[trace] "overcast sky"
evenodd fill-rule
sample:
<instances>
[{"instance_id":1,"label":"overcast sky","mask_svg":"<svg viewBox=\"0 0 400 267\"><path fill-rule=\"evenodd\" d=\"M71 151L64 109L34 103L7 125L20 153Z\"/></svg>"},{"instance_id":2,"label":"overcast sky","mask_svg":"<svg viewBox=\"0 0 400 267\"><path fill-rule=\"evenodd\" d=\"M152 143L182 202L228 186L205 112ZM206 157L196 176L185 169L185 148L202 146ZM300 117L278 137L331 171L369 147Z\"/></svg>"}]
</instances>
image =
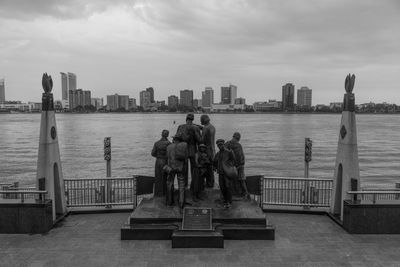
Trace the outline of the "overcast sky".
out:
<instances>
[{"instance_id":1,"label":"overcast sky","mask_svg":"<svg viewBox=\"0 0 400 267\"><path fill-rule=\"evenodd\" d=\"M78 88L92 91L92 97L104 97L108 94L126 94L138 99L140 91L150 86L154 87L156 100L166 100L171 93L179 96L179 90L193 89L195 98L201 97L201 92L207 85L215 89L215 100L220 102L220 87L231 83L238 86L238 97L245 97L249 103L271 99L281 100L281 86L286 83L294 83L296 90L305 85L313 90L313 104L342 101L344 92L344 79L348 73L354 73L356 77L355 89L356 103L374 101L400 104L400 1L376 0L341 1L337 0L298 0L294 1L240 0L133 1L83 0L70 1L40 0L0 0L0 76L5 78L7 100L41 101L41 77L43 72L48 72L53 78L55 99L61 99L61 84L59 72L72 72L76 74Z\"/></svg>"}]
</instances>

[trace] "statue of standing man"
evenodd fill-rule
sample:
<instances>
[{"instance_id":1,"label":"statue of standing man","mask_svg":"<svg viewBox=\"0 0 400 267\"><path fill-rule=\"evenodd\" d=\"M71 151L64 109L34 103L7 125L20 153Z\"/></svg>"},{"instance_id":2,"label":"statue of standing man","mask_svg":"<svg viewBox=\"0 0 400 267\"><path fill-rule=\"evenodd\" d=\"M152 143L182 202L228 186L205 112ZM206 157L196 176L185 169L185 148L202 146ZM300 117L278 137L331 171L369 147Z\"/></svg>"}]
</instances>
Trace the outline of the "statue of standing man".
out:
<instances>
[{"instance_id":1,"label":"statue of standing man","mask_svg":"<svg viewBox=\"0 0 400 267\"><path fill-rule=\"evenodd\" d=\"M215 135L216 131L214 126L210 123L210 119L209 116L204 114L205 115L202 115L200 119L203 126L202 133L202 142L205 146L206 144L206 149L208 156L212 159L214 158L215 154ZM215 182L213 167L210 165L208 168L206 176L206 187L211 188L215 187L214 186L214 180Z\"/></svg>"},{"instance_id":2,"label":"statue of standing man","mask_svg":"<svg viewBox=\"0 0 400 267\"><path fill-rule=\"evenodd\" d=\"M172 143L168 139L169 134L169 130L163 130L161 134L161 139L155 143L152 150L151 155L156 158L155 167L155 181L154 196L164 196L166 192L167 174L163 171L163 167L167 164L167 147Z\"/></svg>"},{"instance_id":3,"label":"statue of standing man","mask_svg":"<svg viewBox=\"0 0 400 267\"><path fill-rule=\"evenodd\" d=\"M190 187L192 195L192 200L197 201L201 192L201 188L198 177L198 171L195 156L198 150L198 146L201 142L201 136L200 129L197 125L193 124L194 114L190 113L186 115L186 124L179 125L176 133L182 136L183 141L187 143L188 155L188 160L185 164L185 167L183 172L185 179L185 185L188 186L188 171L189 173L188 161L190 164L190 171L192 180L191 181Z\"/></svg>"},{"instance_id":4,"label":"statue of standing man","mask_svg":"<svg viewBox=\"0 0 400 267\"><path fill-rule=\"evenodd\" d=\"M237 168L238 176L237 180L233 180L233 187L232 187L234 195L242 195L240 196L244 198L242 199L248 200L250 199L250 195L249 195L246 183L246 177L244 172L245 158L245 157L242 146L239 142L241 138L241 134L239 132L235 132L233 135L232 139L230 141L226 142L226 146L227 148L232 150L235 156L235 167Z\"/></svg>"}]
</instances>

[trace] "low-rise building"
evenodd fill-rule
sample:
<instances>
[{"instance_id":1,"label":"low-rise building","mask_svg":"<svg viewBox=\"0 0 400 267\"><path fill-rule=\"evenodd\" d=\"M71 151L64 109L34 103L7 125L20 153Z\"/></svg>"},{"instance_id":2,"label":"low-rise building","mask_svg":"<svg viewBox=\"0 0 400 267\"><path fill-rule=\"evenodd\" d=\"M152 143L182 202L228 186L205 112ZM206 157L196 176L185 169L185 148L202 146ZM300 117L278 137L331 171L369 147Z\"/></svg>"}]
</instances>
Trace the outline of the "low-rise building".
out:
<instances>
[{"instance_id":1,"label":"low-rise building","mask_svg":"<svg viewBox=\"0 0 400 267\"><path fill-rule=\"evenodd\" d=\"M255 111L263 112L268 111L277 111L281 109L281 102L274 100L267 100L269 101L261 102L255 102L253 105L254 112Z\"/></svg>"},{"instance_id":2,"label":"low-rise building","mask_svg":"<svg viewBox=\"0 0 400 267\"><path fill-rule=\"evenodd\" d=\"M210 112L228 112L237 111L241 111L245 110L245 104L212 104Z\"/></svg>"}]
</instances>

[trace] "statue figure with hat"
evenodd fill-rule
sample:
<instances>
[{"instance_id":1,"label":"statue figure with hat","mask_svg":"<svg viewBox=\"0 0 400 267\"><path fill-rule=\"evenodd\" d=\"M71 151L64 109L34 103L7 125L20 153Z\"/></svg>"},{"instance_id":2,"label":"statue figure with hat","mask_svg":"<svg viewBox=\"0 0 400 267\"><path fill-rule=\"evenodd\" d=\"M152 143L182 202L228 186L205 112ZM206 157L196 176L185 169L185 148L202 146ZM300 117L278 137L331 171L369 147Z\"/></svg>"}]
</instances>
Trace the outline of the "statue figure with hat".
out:
<instances>
[{"instance_id":1,"label":"statue figure with hat","mask_svg":"<svg viewBox=\"0 0 400 267\"><path fill-rule=\"evenodd\" d=\"M221 192L223 199L223 207L228 209L232 207L232 180L237 179L237 170L234 165L235 163L235 156L232 150L228 149L225 145L225 141L222 139L217 139L216 143L219 149L219 152L217 152L213 160L213 167L217 172L219 176L219 184Z\"/></svg>"},{"instance_id":2,"label":"statue figure with hat","mask_svg":"<svg viewBox=\"0 0 400 267\"><path fill-rule=\"evenodd\" d=\"M199 146L199 150L196 155L196 163L198 167L198 171L199 185L201 186L201 190L205 195L204 189L204 185L206 181L206 180L209 176L209 171L210 167L212 172L212 163L213 157L209 154L207 150L207 146L204 144L200 144ZM201 199L204 197L202 195L198 195L198 198Z\"/></svg>"},{"instance_id":3,"label":"statue figure with hat","mask_svg":"<svg viewBox=\"0 0 400 267\"><path fill-rule=\"evenodd\" d=\"M168 174L167 183L166 198L166 202L167 206L174 206L174 181L176 176L178 181L179 197L178 201L180 210L182 212L186 201L185 192L186 187L185 185L184 172L183 174L185 163L187 162L188 152L187 146L186 142L184 142L181 134L177 133L173 138L173 143L167 147L167 155L168 161L166 166L164 166L164 171Z\"/></svg>"},{"instance_id":4,"label":"statue figure with hat","mask_svg":"<svg viewBox=\"0 0 400 267\"><path fill-rule=\"evenodd\" d=\"M216 130L214 126L210 123L210 119L208 115L204 114L203 114L200 119L202 126L203 124L202 133L202 142L206 147L207 153L210 158L213 159L215 155L215 136ZM213 188L215 179L214 178L214 173L211 165L210 165L205 175L206 181L206 187L211 188Z\"/></svg>"},{"instance_id":5,"label":"statue figure with hat","mask_svg":"<svg viewBox=\"0 0 400 267\"><path fill-rule=\"evenodd\" d=\"M246 177L244 172L245 158L242 146L239 142L241 138L241 134L239 132L235 132L233 135L232 139L230 141L226 142L226 147L230 149L234 152L235 156L235 167L237 168L238 176L236 180L232 181L233 185L233 192L235 195L239 195L245 199L245 200L249 200L250 196L247 189L246 181Z\"/></svg>"},{"instance_id":6,"label":"statue figure with hat","mask_svg":"<svg viewBox=\"0 0 400 267\"><path fill-rule=\"evenodd\" d=\"M166 190L167 174L162 170L167 163L167 147L172 143L168 139L169 134L169 130L163 130L161 134L161 138L159 141L155 142L152 150L151 155L156 158L155 165L155 177L154 196L165 196Z\"/></svg>"},{"instance_id":7,"label":"statue figure with hat","mask_svg":"<svg viewBox=\"0 0 400 267\"><path fill-rule=\"evenodd\" d=\"M188 155L188 160L185 164L185 167L183 171L183 174L185 178L185 185L188 186L188 176L189 168L188 164L190 163L191 182L190 187L193 201L198 201L198 197L200 192L201 192L201 188L198 177L198 171L195 156L196 155L198 146L201 142L201 138L200 127L197 125L193 124L194 114L190 113L186 115L186 123L178 126L177 133L182 137L183 141L187 143Z\"/></svg>"}]
</instances>

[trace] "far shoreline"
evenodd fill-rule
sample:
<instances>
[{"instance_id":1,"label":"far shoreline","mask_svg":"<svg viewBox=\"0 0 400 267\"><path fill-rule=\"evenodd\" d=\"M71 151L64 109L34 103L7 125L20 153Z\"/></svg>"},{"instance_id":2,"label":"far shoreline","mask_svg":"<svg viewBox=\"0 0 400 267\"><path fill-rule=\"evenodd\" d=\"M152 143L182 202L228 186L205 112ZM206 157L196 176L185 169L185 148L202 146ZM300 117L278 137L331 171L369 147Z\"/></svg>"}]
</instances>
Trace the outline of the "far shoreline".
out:
<instances>
[{"instance_id":1,"label":"far shoreline","mask_svg":"<svg viewBox=\"0 0 400 267\"><path fill-rule=\"evenodd\" d=\"M341 115L343 112L217 112L213 113L193 112L166 112L161 112L56 112L56 114L68 114L72 115L79 114L133 114L144 114L142 115L149 114L183 114L192 113L200 115L204 114L211 115L232 115L230 114L241 115L258 114L273 115L275 114L278 115L326 115L330 114L331 115ZM400 112L392 113L370 113L362 112L360 113L356 112L356 115L400 115ZM0 117L1 115L30 114L41 114L41 112L0 112Z\"/></svg>"}]
</instances>

